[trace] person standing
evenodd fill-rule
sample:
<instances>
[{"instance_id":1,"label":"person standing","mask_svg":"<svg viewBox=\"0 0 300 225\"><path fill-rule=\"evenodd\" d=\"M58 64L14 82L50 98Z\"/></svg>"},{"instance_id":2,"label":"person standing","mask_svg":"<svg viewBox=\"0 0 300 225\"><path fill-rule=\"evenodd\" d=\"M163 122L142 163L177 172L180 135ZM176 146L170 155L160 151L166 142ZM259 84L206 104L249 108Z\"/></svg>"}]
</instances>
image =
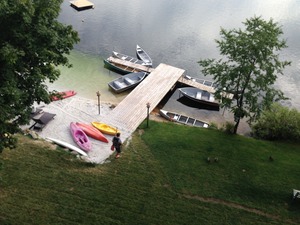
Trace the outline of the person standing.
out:
<instances>
[{"instance_id":1,"label":"person standing","mask_svg":"<svg viewBox=\"0 0 300 225\"><path fill-rule=\"evenodd\" d=\"M114 136L112 140L113 144L113 145L115 148L117 153L115 157L115 158L119 158L120 157L121 149L122 142L120 138L120 133L117 133L116 136Z\"/></svg>"}]
</instances>

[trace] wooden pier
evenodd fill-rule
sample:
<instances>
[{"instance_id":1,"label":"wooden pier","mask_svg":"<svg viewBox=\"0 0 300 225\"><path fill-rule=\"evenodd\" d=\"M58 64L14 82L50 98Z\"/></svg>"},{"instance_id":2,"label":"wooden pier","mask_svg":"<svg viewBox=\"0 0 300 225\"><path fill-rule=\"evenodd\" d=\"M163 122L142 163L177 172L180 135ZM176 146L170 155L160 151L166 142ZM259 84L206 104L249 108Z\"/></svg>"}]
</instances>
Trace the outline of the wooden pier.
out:
<instances>
[{"instance_id":1,"label":"wooden pier","mask_svg":"<svg viewBox=\"0 0 300 225\"><path fill-rule=\"evenodd\" d=\"M189 86L198 88L202 90L204 90L211 93L214 93L215 91L214 87L211 85L206 85L198 82L194 79L190 77L186 76L182 76L178 81L179 82L185 84Z\"/></svg>"},{"instance_id":2,"label":"wooden pier","mask_svg":"<svg viewBox=\"0 0 300 225\"><path fill-rule=\"evenodd\" d=\"M213 86L213 82L203 80L202 79L203 83L198 82L197 79L192 78L192 77L187 76L183 76L177 81L184 84L185 84L189 86L198 88L202 90L204 90L211 93L215 93L215 88ZM231 99L233 98L233 94L226 92L222 92L221 95L225 98ZM209 83L210 84L205 84L205 83Z\"/></svg>"},{"instance_id":3,"label":"wooden pier","mask_svg":"<svg viewBox=\"0 0 300 225\"><path fill-rule=\"evenodd\" d=\"M77 10L83 10L87 9L94 8L94 4L93 3L88 1L89 0L76 0L74 1L70 1L71 6Z\"/></svg>"},{"instance_id":4,"label":"wooden pier","mask_svg":"<svg viewBox=\"0 0 300 225\"><path fill-rule=\"evenodd\" d=\"M126 132L132 133L147 117L147 112L148 110L147 105L149 102L149 113L153 110L170 90L178 80L184 73L185 71L181 69L171 66L164 64L160 64L156 69L151 68L152 72L133 90L127 96L127 97L114 108L110 114L103 118L103 122L104 122Z\"/></svg>"},{"instance_id":5,"label":"wooden pier","mask_svg":"<svg viewBox=\"0 0 300 225\"><path fill-rule=\"evenodd\" d=\"M154 68L149 67L113 57L109 57L107 60L123 67L128 67L140 71L144 71L150 73L139 85L128 94L126 98L115 107L110 114L103 118L102 122L118 128L122 132L130 133L134 132L139 125L147 118L147 111L151 112L174 86L178 82L207 91L211 93L215 92L212 82L207 81L197 82L197 79L184 75L185 70L161 63L158 67ZM232 94L226 93L224 91L223 95L228 98L232 98ZM147 108L147 104L149 104L149 109Z\"/></svg>"},{"instance_id":6,"label":"wooden pier","mask_svg":"<svg viewBox=\"0 0 300 225\"><path fill-rule=\"evenodd\" d=\"M116 58L111 56L106 60L115 64L123 69L129 68L134 70L135 71L142 71L150 73L155 70L153 69L155 68L145 66L143 65L138 64L128 61Z\"/></svg>"},{"instance_id":7,"label":"wooden pier","mask_svg":"<svg viewBox=\"0 0 300 225\"><path fill-rule=\"evenodd\" d=\"M215 93L215 89L213 86L213 82L203 80L203 82L201 83L196 80L198 79L182 74L182 76L178 78L177 82L179 82L185 84L189 86L198 88L202 90L204 90L211 93ZM109 57L107 60L110 62L112 62L118 65L122 68L126 68L127 67L135 70L136 71L144 71L150 73L155 70L155 68L144 66L145 65L136 64L132 62L120 59L113 57ZM232 98L233 96L232 94L226 93L224 92L223 96L228 98ZM174 85L176 83L175 81Z\"/></svg>"}]
</instances>

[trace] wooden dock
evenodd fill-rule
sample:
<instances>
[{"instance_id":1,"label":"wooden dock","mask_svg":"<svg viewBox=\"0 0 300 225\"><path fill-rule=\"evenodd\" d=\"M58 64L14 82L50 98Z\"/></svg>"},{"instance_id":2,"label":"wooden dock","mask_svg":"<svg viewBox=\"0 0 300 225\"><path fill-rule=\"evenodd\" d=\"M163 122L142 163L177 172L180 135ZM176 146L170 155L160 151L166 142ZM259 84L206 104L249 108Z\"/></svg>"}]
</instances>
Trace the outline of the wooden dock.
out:
<instances>
[{"instance_id":1,"label":"wooden dock","mask_svg":"<svg viewBox=\"0 0 300 225\"><path fill-rule=\"evenodd\" d=\"M185 84L189 86L198 88L202 90L204 90L208 92L213 93L215 92L215 90L213 86L206 85L198 82L194 79L186 76L182 76L178 81L179 82Z\"/></svg>"},{"instance_id":2,"label":"wooden dock","mask_svg":"<svg viewBox=\"0 0 300 225\"><path fill-rule=\"evenodd\" d=\"M204 90L211 93L215 93L215 89L213 86L213 82L202 80L205 81L201 83L197 81L197 78L195 78L182 74L182 76L178 78L178 82L185 84L189 86L198 88L202 90ZM144 65L136 64L132 62L124 60L119 59L111 56L107 60L114 63L118 65L122 68L126 68L127 67L135 70L136 71L143 71L151 73L151 72L155 70L154 68L145 66ZM222 95L227 98L233 99L233 95L229 93L224 92Z\"/></svg>"},{"instance_id":3,"label":"wooden dock","mask_svg":"<svg viewBox=\"0 0 300 225\"><path fill-rule=\"evenodd\" d=\"M151 68L152 72L133 90L128 94L126 98L115 107L110 114L103 118L103 122L118 128L122 131L131 132L135 131L138 126L147 118L147 103L150 103L149 112L150 112L154 109L175 84L185 71L181 69L171 66L164 64L160 64L156 69Z\"/></svg>"},{"instance_id":4,"label":"wooden dock","mask_svg":"<svg viewBox=\"0 0 300 225\"><path fill-rule=\"evenodd\" d=\"M77 0L73 1L70 1L71 6L77 10L83 10L87 9L94 8L94 4L91 2L87 0Z\"/></svg>"},{"instance_id":5,"label":"wooden dock","mask_svg":"<svg viewBox=\"0 0 300 225\"><path fill-rule=\"evenodd\" d=\"M188 76L183 76L177 81L184 84L185 84L189 86L198 88L202 90L204 90L211 93L215 93L215 88L213 86L213 82L208 82L212 85L205 85L207 84L197 82L197 80L192 78ZM221 95L225 98L231 99L233 98L233 94L225 92L224 93L223 91Z\"/></svg>"},{"instance_id":6,"label":"wooden dock","mask_svg":"<svg viewBox=\"0 0 300 225\"><path fill-rule=\"evenodd\" d=\"M116 58L112 56L107 59L108 61L117 64L115 65L120 65L120 67L124 69L124 68L128 68L135 69L135 71L142 71L150 73L155 70L153 69L155 68L145 66L143 65L138 64L128 61Z\"/></svg>"}]
</instances>

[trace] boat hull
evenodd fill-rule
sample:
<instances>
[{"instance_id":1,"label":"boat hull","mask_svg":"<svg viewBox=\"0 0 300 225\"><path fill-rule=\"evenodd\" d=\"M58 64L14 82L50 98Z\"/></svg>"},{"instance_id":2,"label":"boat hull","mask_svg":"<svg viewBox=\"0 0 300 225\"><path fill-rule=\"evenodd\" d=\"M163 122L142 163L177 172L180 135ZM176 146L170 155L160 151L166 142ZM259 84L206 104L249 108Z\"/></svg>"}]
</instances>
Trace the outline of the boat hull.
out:
<instances>
[{"instance_id":1,"label":"boat hull","mask_svg":"<svg viewBox=\"0 0 300 225\"><path fill-rule=\"evenodd\" d=\"M121 74L126 74L134 72L141 72L141 70L135 68L127 67L126 66L111 62L109 60L105 59L104 60L104 65L108 68L113 70Z\"/></svg>"},{"instance_id":2,"label":"boat hull","mask_svg":"<svg viewBox=\"0 0 300 225\"><path fill-rule=\"evenodd\" d=\"M84 156L88 156L87 153L75 146L64 141L48 137L45 139L47 139L58 145L63 146L61 147L65 147L73 151L75 151Z\"/></svg>"},{"instance_id":3,"label":"boat hull","mask_svg":"<svg viewBox=\"0 0 300 225\"><path fill-rule=\"evenodd\" d=\"M209 124L205 122L192 118L187 116L172 112L171 112L164 110L161 109L159 112L161 116L167 119L168 120L173 122L177 122L182 124L191 126L200 127L206 128L209 127Z\"/></svg>"},{"instance_id":4,"label":"boat hull","mask_svg":"<svg viewBox=\"0 0 300 225\"><path fill-rule=\"evenodd\" d=\"M145 78L147 73L143 72L139 72L137 73L130 73L114 80L108 83L108 85L111 89L117 93L120 93L127 90L135 87Z\"/></svg>"},{"instance_id":5,"label":"boat hull","mask_svg":"<svg viewBox=\"0 0 300 225\"><path fill-rule=\"evenodd\" d=\"M77 94L78 93L73 90L69 90L69 91L58 92L58 94L61 96L52 96L51 99L52 101L56 101L71 97Z\"/></svg>"},{"instance_id":6,"label":"boat hull","mask_svg":"<svg viewBox=\"0 0 300 225\"><path fill-rule=\"evenodd\" d=\"M197 88L191 87L187 87L183 88L179 88L180 93L184 96L196 102L198 102L202 104L211 105L209 106L219 107L219 102L218 102L214 99L213 94L212 94L208 92Z\"/></svg>"},{"instance_id":7,"label":"boat hull","mask_svg":"<svg viewBox=\"0 0 300 225\"><path fill-rule=\"evenodd\" d=\"M107 138L102 134L100 130L97 129L91 125L82 123L78 123L77 121L76 125L82 129L85 133L85 134L94 139L107 143L109 142Z\"/></svg>"},{"instance_id":8,"label":"boat hull","mask_svg":"<svg viewBox=\"0 0 300 225\"><path fill-rule=\"evenodd\" d=\"M91 142L90 141L88 137L81 128L77 126L74 122L71 122L70 125L70 129L72 137L75 143L83 150L87 152L91 150L92 148Z\"/></svg>"},{"instance_id":9,"label":"boat hull","mask_svg":"<svg viewBox=\"0 0 300 225\"><path fill-rule=\"evenodd\" d=\"M145 50L143 49L138 45L136 47L136 51L137 57L143 61L146 65L151 66L152 66L152 60Z\"/></svg>"},{"instance_id":10,"label":"boat hull","mask_svg":"<svg viewBox=\"0 0 300 225\"><path fill-rule=\"evenodd\" d=\"M116 133L120 133L119 130L111 126L104 123L96 122L92 122L92 125L103 133L111 135L116 135Z\"/></svg>"},{"instance_id":11,"label":"boat hull","mask_svg":"<svg viewBox=\"0 0 300 225\"><path fill-rule=\"evenodd\" d=\"M143 61L139 59L123 54L113 51L112 54L113 57L123 60L137 64L146 66L150 66L147 64Z\"/></svg>"}]
</instances>

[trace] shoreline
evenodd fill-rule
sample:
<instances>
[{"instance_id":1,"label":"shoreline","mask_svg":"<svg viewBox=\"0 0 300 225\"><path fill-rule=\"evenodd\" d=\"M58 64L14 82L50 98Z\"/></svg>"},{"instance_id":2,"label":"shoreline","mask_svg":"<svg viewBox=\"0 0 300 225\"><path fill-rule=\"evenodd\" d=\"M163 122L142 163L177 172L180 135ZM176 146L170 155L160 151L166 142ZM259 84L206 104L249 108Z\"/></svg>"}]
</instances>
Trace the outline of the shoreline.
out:
<instances>
[{"instance_id":1,"label":"shoreline","mask_svg":"<svg viewBox=\"0 0 300 225\"><path fill-rule=\"evenodd\" d=\"M57 101L52 102L47 105L45 104L35 105L36 108L41 108L43 112L46 112L56 114L54 118L40 131L35 131L38 137L47 140L48 137L64 141L75 146L76 146L70 134L70 130L69 126L71 122L80 122L89 124L94 121L100 121L109 114L118 103L112 103L102 100L100 106L100 115L98 104L96 100L86 98L75 95L75 96ZM92 145L92 150L88 152L88 156L79 156L86 161L97 164L103 164L114 152L110 150L111 142L113 136L104 134L110 143L106 143L90 138ZM217 124L219 128L227 121L230 121L230 112L225 110L225 114L223 113L219 115L212 115L208 116L209 122ZM163 122L167 121L160 116L157 107L150 114L150 120L153 120ZM249 126L244 122L240 122L238 135L246 135L249 131ZM126 132L125 133L121 126L117 128L121 131L121 138L123 142L130 139L131 133ZM21 128L27 131L29 127L35 123L31 120L29 124Z\"/></svg>"}]
</instances>

